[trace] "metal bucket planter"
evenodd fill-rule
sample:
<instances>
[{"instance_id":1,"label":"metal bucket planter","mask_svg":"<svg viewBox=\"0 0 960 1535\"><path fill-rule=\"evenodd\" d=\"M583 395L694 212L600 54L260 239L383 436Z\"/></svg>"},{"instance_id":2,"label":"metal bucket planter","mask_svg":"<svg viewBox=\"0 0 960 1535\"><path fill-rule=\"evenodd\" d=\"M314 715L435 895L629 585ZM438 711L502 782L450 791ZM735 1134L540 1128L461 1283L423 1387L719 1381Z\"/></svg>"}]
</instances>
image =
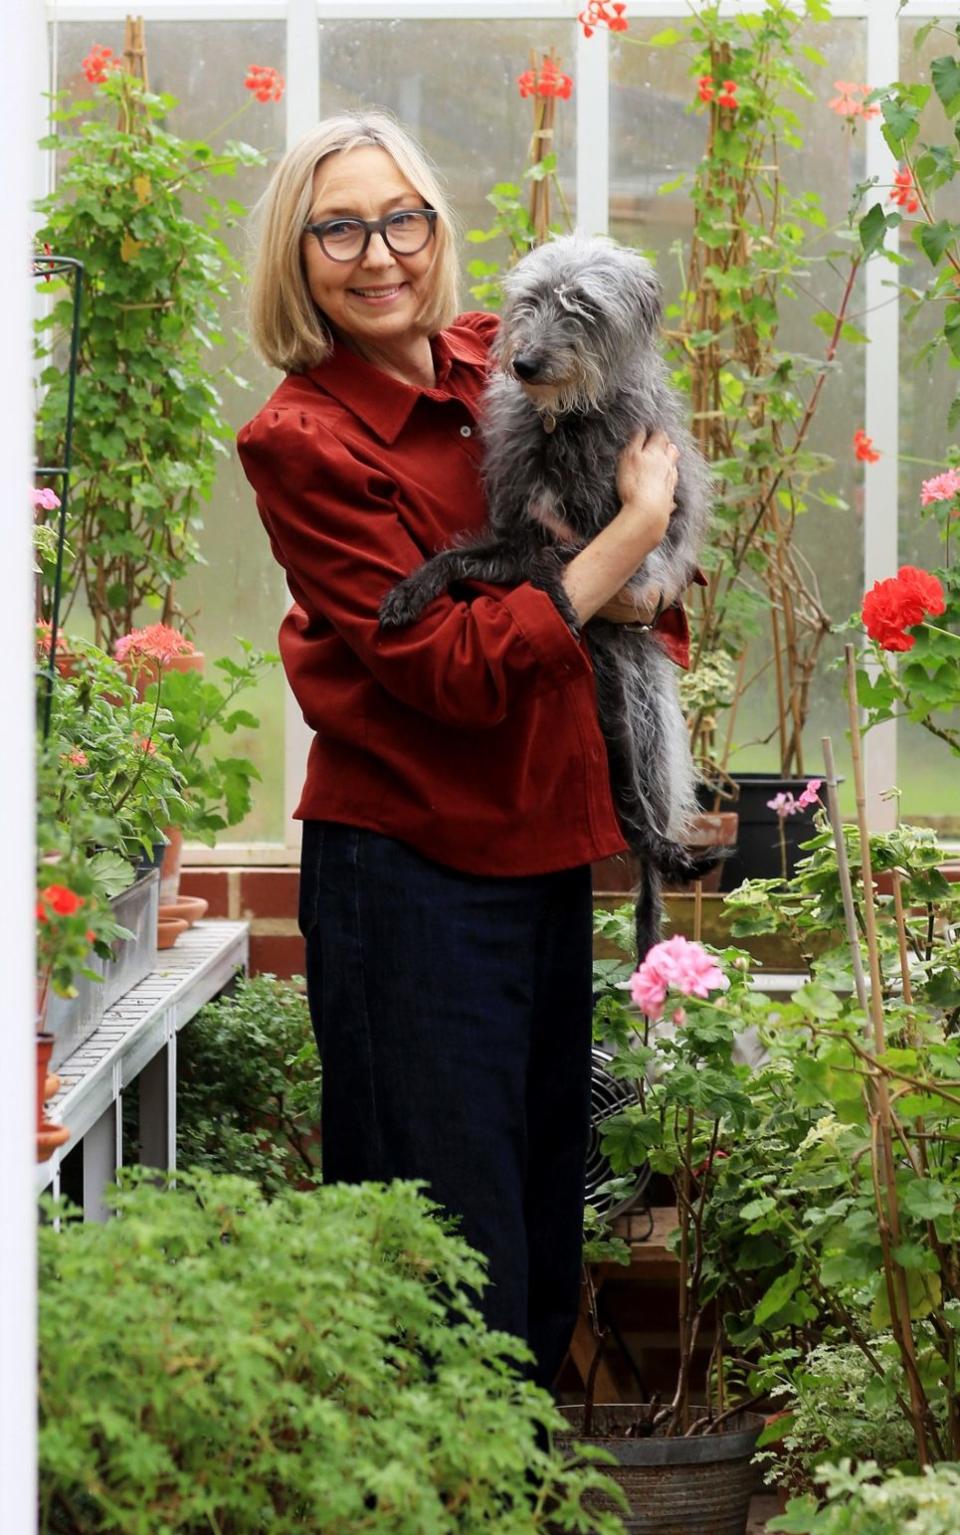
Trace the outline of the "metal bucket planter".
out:
<instances>
[{"instance_id":1,"label":"metal bucket planter","mask_svg":"<svg viewBox=\"0 0 960 1535\"><path fill-rule=\"evenodd\" d=\"M118 940L113 961L105 962L91 954L88 966L103 978L98 982L80 976L77 982L77 996L69 999L50 995L48 1002L45 1027L55 1038L49 1070L55 1071L98 1027L106 1010L114 1005L155 967L157 950L157 920L159 885L159 870L149 870L110 902L118 922L132 932L133 938Z\"/></svg>"},{"instance_id":2,"label":"metal bucket planter","mask_svg":"<svg viewBox=\"0 0 960 1535\"><path fill-rule=\"evenodd\" d=\"M579 1442L597 1446L614 1456L618 1464L600 1468L618 1484L629 1500L630 1512L626 1516L613 1499L594 1493L583 1500L593 1512L608 1511L617 1513L629 1535L745 1535L750 1502L758 1481L752 1459L764 1418L748 1411L731 1418L720 1433L690 1437L622 1437L622 1430L632 1422L648 1417L651 1409L643 1404L595 1405L592 1437L586 1441L577 1433L584 1412L581 1406L559 1408L570 1425L570 1431L557 1436L558 1447L572 1454ZM703 1411L694 1409L693 1417L703 1416Z\"/></svg>"}]
</instances>

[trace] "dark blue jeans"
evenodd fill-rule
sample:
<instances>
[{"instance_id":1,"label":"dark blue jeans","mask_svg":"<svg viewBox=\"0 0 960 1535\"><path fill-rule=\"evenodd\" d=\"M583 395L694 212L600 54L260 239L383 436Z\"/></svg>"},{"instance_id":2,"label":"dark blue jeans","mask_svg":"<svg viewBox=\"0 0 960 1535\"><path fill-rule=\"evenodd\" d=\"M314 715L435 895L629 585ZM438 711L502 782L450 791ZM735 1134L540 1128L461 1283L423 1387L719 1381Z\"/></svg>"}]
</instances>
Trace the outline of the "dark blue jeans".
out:
<instances>
[{"instance_id":1,"label":"dark blue jeans","mask_svg":"<svg viewBox=\"0 0 960 1535\"><path fill-rule=\"evenodd\" d=\"M424 1178L435 1201L460 1219L463 1237L489 1259L490 1282L478 1304L488 1325L526 1339L538 1360L530 1375L549 1389L566 1354L578 1310L586 1154L590 1105L592 901L589 866L531 877L479 877L432 863L404 844L378 833L330 822L306 822L304 826L299 923L306 941L308 994L322 1065L322 1147L324 1182Z\"/></svg>"}]
</instances>

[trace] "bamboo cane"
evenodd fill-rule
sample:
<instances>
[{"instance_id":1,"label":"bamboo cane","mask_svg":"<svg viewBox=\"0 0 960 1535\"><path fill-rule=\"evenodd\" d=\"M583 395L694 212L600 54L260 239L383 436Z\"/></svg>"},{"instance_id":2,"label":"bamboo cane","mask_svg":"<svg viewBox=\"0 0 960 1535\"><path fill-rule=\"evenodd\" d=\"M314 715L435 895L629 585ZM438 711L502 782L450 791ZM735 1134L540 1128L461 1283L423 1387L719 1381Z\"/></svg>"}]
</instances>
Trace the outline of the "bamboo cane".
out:
<instances>
[{"instance_id":1,"label":"bamboo cane","mask_svg":"<svg viewBox=\"0 0 960 1535\"><path fill-rule=\"evenodd\" d=\"M893 1333L899 1348L909 1388L914 1432L920 1466L930 1463L925 1422L929 1411L916 1363L905 1272L892 1255L891 1244L899 1245L900 1233L892 1143L892 1118L888 1083L883 1072L866 1078L873 1130L871 1143L878 1222ZM870 1008L875 1052L880 1056L886 1051L881 974L858 711L854 646L845 645L847 693L854 780L860 840L865 924L870 972Z\"/></svg>"},{"instance_id":2,"label":"bamboo cane","mask_svg":"<svg viewBox=\"0 0 960 1535\"><path fill-rule=\"evenodd\" d=\"M855 987L859 1004L867 1017L869 1026L869 1014L864 973L855 914L849 864L847 856L838 796L836 771L831 736L824 736L822 742L826 779L828 811L837 855L838 868L847 934L850 945Z\"/></svg>"}]
</instances>

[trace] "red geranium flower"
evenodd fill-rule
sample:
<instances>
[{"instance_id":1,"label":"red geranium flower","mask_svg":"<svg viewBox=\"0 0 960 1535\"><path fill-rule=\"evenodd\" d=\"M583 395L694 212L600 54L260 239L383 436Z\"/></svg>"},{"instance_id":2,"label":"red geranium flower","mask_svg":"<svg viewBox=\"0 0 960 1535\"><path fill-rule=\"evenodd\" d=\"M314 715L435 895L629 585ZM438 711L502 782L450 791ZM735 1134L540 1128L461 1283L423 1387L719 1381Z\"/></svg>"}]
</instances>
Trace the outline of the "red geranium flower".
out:
<instances>
[{"instance_id":1,"label":"red geranium flower","mask_svg":"<svg viewBox=\"0 0 960 1535\"><path fill-rule=\"evenodd\" d=\"M912 566L902 566L896 577L876 582L870 592L865 595L861 615L869 637L887 651L906 652L913 648L916 637L905 633L907 629L922 623L926 615L937 616L945 611L944 589L938 579L929 573Z\"/></svg>"},{"instance_id":2,"label":"red geranium flower","mask_svg":"<svg viewBox=\"0 0 960 1535\"><path fill-rule=\"evenodd\" d=\"M712 101L714 96L714 79L712 75L705 75L698 78L698 93L701 100L708 103Z\"/></svg>"},{"instance_id":3,"label":"red geranium flower","mask_svg":"<svg viewBox=\"0 0 960 1535\"><path fill-rule=\"evenodd\" d=\"M111 48L95 44L88 55L82 60L81 67L88 81L93 84L100 84L106 81L109 71L122 68L122 61L115 57Z\"/></svg>"},{"instance_id":4,"label":"red geranium flower","mask_svg":"<svg viewBox=\"0 0 960 1535\"><path fill-rule=\"evenodd\" d=\"M264 102L270 101L279 102L284 94L285 80L276 69L268 66L253 65L249 67L244 83L246 88L253 92L257 100Z\"/></svg>"},{"instance_id":5,"label":"red geranium flower","mask_svg":"<svg viewBox=\"0 0 960 1535\"><path fill-rule=\"evenodd\" d=\"M889 194L889 199L905 209L908 214L916 213L920 205L916 186L911 172L909 168L900 169L895 175L893 188Z\"/></svg>"},{"instance_id":6,"label":"red geranium flower","mask_svg":"<svg viewBox=\"0 0 960 1535\"><path fill-rule=\"evenodd\" d=\"M577 15L585 37L590 38L598 26L604 25L612 32L626 31L628 27L626 16L626 4L621 0L612 3L608 0L588 0L587 6Z\"/></svg>"},{"instance_id":7,"label":"red geranium flower","mask_svg":"<svg viewBox=\"0 0 960 1535\"><path fill-rule=\"evenodd\" d=\"M84 899L68 888L58 884L50 884L40 892L40 899L57 914L63 916L73 916L84 904Z\"/></svg>"},{"instance_id":8,"label":"red geranium flower","mask_svg":"<svg viewBox=\"0 0 960 1535\"><path fill-rule=\"evenodd\" d=\"M195 646L188 638L168 625L160 623L129 632L116 640L113 653L118 661L135 660L148 658L160 663L168 661L174 656L195 653Z\"/></svg>"},{"instance_id":9,"label":"red geranium flower","mask_svg":"<svg viewBox=\"0 0 960 1535\"><path fill-rule=\"evenodd\" d=\"M872 440L863 429L859 429L854 433L853 442L855 456L858 460L871 463L877 462L881 456L879 452L874 449Z\"/></svg>"},{"instance_id":10,"label":"red geranium flower","mask_svg":"<svg viewBox=\"0 0 960 1535\"><path fill-rule=\"evenodd\" d=\"M542 98L553 97L564 99L570 99L573 86L572 78L560 72L556 63L549 58L545 58L540 69L528 69L516 79L522 99L536 94Z\"/></svg>"},{"instance_id":11,"label":"red geranium flower","mask_svg":"<svg viewBox=\"0 0 960 1535\"><path fill-rule=\"evenodd\" d=\"M719 105L730 109L735 109L739 106L736 95L737 87L736 81L726 80L722 84L722 89L721 93L717 98Z\"/></svg>"}]
</instances>

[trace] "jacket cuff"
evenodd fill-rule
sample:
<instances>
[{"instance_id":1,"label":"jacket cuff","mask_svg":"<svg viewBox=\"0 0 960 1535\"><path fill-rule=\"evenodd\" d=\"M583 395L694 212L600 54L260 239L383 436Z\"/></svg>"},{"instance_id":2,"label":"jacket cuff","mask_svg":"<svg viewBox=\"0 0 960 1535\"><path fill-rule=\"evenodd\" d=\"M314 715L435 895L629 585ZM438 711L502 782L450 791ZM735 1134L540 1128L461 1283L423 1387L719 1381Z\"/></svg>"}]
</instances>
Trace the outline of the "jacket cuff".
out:
<instances>
[{"instance_id":1,"label":"jacket cuff","mask_svg":"<svg viewBox=\"0 0 960 1535\"><path fill-rule=\"evenodd\" d=\"M558 686L591 669L590 662L575 634L551 597L546 591L525 582L506 595L503 603L534 654L544 673L544 681Z\"/></svg>"}]
</instances>

